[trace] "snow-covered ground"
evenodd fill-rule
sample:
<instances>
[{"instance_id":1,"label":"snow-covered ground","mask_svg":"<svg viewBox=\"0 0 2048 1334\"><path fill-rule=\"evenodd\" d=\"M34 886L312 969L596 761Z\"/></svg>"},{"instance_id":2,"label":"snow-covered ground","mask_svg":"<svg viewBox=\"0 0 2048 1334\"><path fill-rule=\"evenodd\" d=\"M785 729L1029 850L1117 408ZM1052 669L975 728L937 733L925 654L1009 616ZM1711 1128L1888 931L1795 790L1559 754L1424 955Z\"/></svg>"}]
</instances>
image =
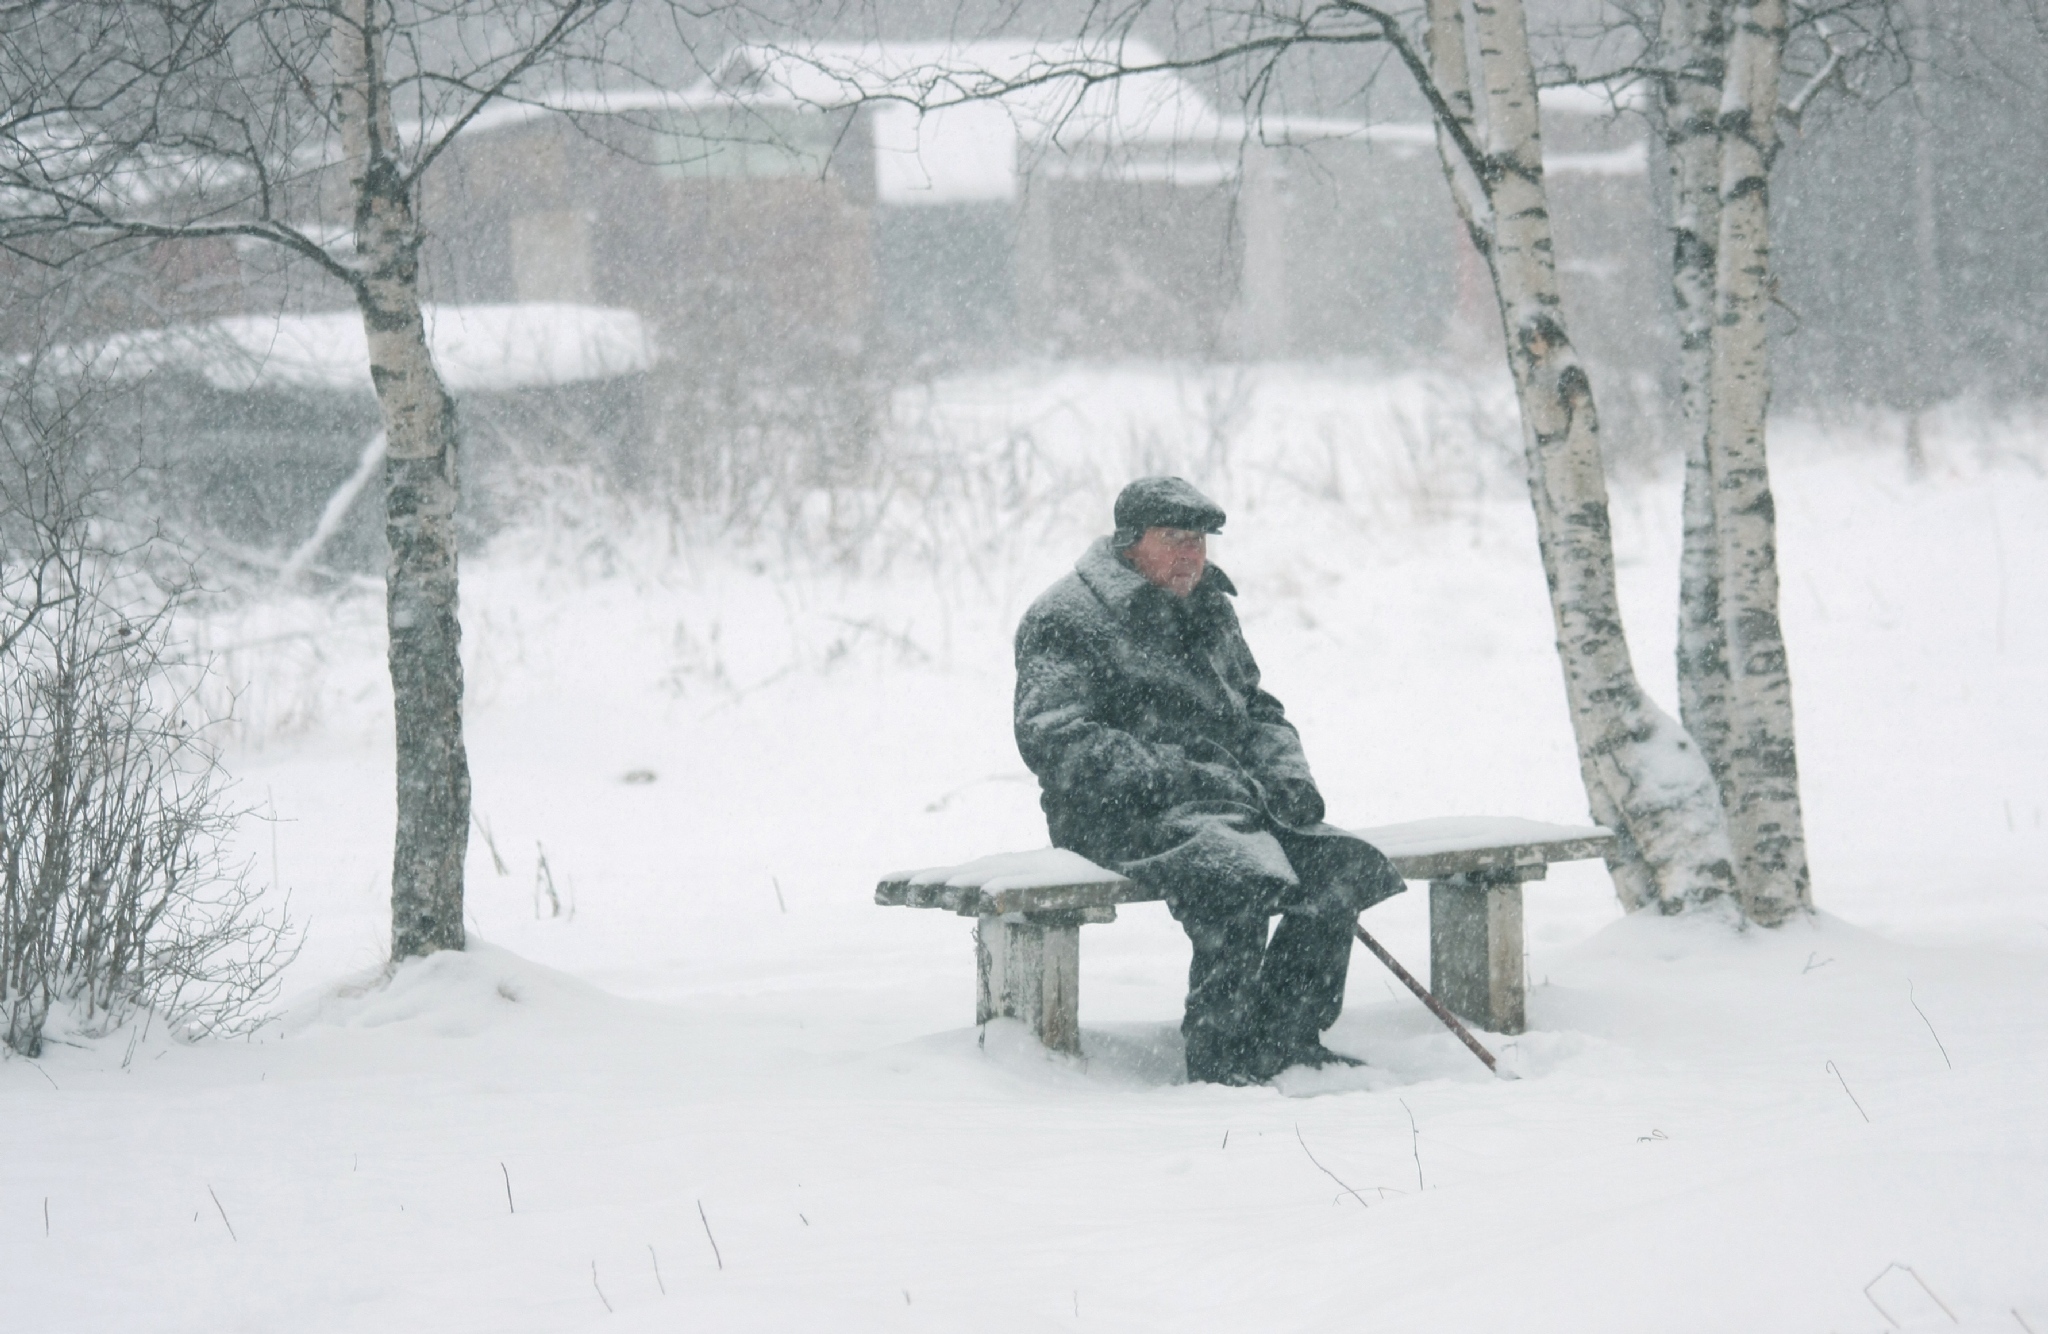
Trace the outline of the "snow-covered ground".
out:
<instances>
[{"instance_id":1,"label":"snow-covered ground","mask_svg":"<svg viewBox=\"0 0 2048 1334\"><path fill-rule=\"evenodd\" d=\"M879 872L1043 843L1034 794L1009 739L1009 628L1032 594L1068 566L1134 469L1182 467L1232 509L1214 554L1240 584L1247 632L1341 819L1361 825L1459 813L1584 820L1529 517L1502 444L1513 424L1499 395L1425 377L1351 381L1327 371L1063 370L947 382L898 404L905 437L930 446L891 509L815 515L808 539L709 540L564 493L559 508L464 567L477 816L468 887L475 947L380 975L391 816L379 607L372 601L266 600L195 626L242 689L231 764L258 809L246 847L308 926L283 1020L250 1042L87 1041L0 1063L0 1326L8 1330L694 1330L2048 1330L2048 616L2048 429L1959 412L1936 426L1930 475L1909 481L1893 423L1780 424L1773 448L1819 918L1769 933L1621 916L1598 867L1563 868L1529 890L1530 1033L1492 1039L1523 1080L1495 1082L1360 950L1334 1043L1371 1064L1247 1091L1181 1084L1177 1029L1187 945L1157 904L1083 932L1083 1060L1051 1059L1003 1024L973 1029L970 923L869 902ZM1632 645L1650 688L1669 701L1678 503L1670 477L1619 486L1614 503ZM1416 890L1367 916L1398 956L1426 965L1426 894Z\"/></svg>"}]
</instances>

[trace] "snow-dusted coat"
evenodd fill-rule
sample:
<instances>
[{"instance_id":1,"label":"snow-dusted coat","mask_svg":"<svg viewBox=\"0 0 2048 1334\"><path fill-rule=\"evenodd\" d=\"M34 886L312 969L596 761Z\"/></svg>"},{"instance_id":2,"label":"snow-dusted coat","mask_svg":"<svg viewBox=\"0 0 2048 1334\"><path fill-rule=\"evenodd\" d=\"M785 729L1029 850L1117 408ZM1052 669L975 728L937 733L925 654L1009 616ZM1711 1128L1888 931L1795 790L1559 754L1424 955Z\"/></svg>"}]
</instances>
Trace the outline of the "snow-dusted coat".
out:
<instances>
[{"instance_id":1,"label":"snow-dusted coat","mask_svg":"<svg viewBox=\"0 0 2048 1334\"><path fill-rule=\"evenodd\" d=\"M1184 600L1149 582L1118 555L1105 537L1027 611L1017 633L1016 738L1024 759L1038 777L1052 841L1163 893L1178 916L1212 917L1296 903L1334 885L1353 908L1364 908L1403 887L1382 856L1367 843L1321 822L1326 808L1280 701L1265 691L1230 601L1237 590L1213 564Z\"/></svg>"}]
</instances>

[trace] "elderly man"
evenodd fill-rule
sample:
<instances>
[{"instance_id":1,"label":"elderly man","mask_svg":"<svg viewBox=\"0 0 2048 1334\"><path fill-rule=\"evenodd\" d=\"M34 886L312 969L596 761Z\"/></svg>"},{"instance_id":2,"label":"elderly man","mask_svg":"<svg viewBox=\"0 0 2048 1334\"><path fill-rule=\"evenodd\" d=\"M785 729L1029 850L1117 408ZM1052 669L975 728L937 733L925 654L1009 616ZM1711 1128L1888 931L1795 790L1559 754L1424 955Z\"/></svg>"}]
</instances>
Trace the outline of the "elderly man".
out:
<instances>
[{"instance_id":1,"label":"elderly man","mask_svg":"<svg viewBox=\"0 0 2048 1334\"><path fill-rule=\"evenodd\" d=\"M1114 536L1100 539L1030 608L1017 631L1015 729L1021 754L1039 779L1052 841L1160 892L1194 946L1183 1026L1189 1079L1234 1084L1260 1082L1295 1064L1358 1063L1326 1049L1319 1036L1340 1013L1356 913L1405 887L1386 859L1371 845L1322 822L1325 806L1281 703L1265 690L1230 603L1237 590L1206 554L1206 536L1221 529L1225 512L1181 478L1149 477L1130 483L1114 502ZM1268 940L1268 917L1276 911L1282 920Z\"/></svg>"}]
</instances>

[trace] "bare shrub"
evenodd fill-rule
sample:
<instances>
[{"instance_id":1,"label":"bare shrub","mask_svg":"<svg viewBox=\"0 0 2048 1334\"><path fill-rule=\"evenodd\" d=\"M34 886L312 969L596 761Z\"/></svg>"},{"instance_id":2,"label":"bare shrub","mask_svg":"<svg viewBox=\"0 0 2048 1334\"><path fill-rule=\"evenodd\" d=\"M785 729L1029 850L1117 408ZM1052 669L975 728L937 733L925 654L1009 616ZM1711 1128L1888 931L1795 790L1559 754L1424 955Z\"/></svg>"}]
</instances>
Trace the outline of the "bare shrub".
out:
<instances>
[{"instance_id":1,"label":"bare shrub","mask_svg":"<svg viewBox=\"0 0 2048 1334\"><path fill-rule=\"evenodd\" d=\"M74 384L56 395L27 375L0 403L0 787L0 1042L25 1056L38 1054L54 1007L71 1007L87 1032L108 1029L145 1010L189 1034L236 1030L258 1016L296 940L285 914L264 912L244 870L230 862L227 843L240 816L196 705L197 670L177 658L171 631L178 598L145 571L152 544L127 538L95 508L111 495L104 452L94 448L87 423L90 394Z\"/></svg>"},{"instance_id":2,"label":"bare shrub","mask_svg":"<svg viewBox=\"0 0 2048 1334\"><path fill-rule=\"evenodd\" d=\"M671 369L652 377L650 447L645 479L699 515L719 517L732 531L749 535L789 518L807 495L835 493L868 484L877 465L876 448L886 390L862 358L821 356L795 366L743 360L729 352L690 359L687 375Z\"/></svg>"}]
</instances>

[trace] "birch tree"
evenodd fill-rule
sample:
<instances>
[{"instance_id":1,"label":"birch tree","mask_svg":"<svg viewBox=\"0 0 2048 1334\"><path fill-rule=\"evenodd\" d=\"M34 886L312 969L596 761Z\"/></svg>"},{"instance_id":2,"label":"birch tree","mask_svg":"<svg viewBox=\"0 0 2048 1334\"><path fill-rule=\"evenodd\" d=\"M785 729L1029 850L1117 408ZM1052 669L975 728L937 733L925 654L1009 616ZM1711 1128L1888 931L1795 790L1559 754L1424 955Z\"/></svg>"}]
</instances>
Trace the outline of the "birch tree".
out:
<instances>
[{"instance_id":1,"label":"birch tree","mask_svg":"<svg viewBox=\"0 0 2048 1334\"><path fill-rule=\"evenodd\" d=\"M1720 101L1719 219L1707 439L1728 674L1727 787L1745 909L1759 920L1775 921L1812 904L1798 785L1789 667L1778 610L1775 515L1766 454L1766 419L1771 385L1768 323L1770 287L1769 172L1776 151L1780 77L1786 32L1784 0L1740 0L1732 14L1729 54Z\"/></svg>"},{"instance_id":2,"label":"birch tree","mask_svg":"<svg viewBox=\"0 0 2048 1334\"><path fill-rule=\"evenodd\" d=\"M1667 152L1672 294L1679 358L1685 485L1677 668L1682 717L1713 767L1729 815L1745 912L1770 922L1812 905L1801 808L1789 664L1778 609L1775 515L1768 470L1767 419L1772 384L1768 319L1775 288L1770 245L1770 171L1779 150L1778 122L1798 123L1818 93L1841 78L1850 49L1830 25L1849 25L1871 35L1886 30L1886 0L1832 5L1796 17L1818 40L1813 64L1795 95L1780 99L1787 39L1795 19L1784 0L1666 0L1648 48L1655 95L1652 110ZM1857 42L1866 56L1884 49L1867 35Z\"/></svg>"},{"instance_id":3,"label":"birch tree","mask_svg":"<svg viewBox=\"0 0 2048 1334\"><path fill-rule=\"evenodd\" d=\"M1729 736L1727 642L1721 616L1720 555L1713 511L1712 471L1708 459L1707 407L1711 388L1715 290L1720 220L1719 94L1726 67L1725 0L1666 0L1658 37L1670 66L1656 86L1656 111L1668 165L1671 290L1678 359L1683 488L1677 676L1681 720L1715 773L1725 805L1733 805L1726 754Z\"/></svg>"},{"instance_id":4,"label":"birch tree","mask_svg":"<svg viewBox=\"0 0 2048 1334\"><path fill-rule=\"evenodd\" d=\"M1682 725L1711 774L1736 872L1734 884L1745 917L1772 924L1812 905L1800 799L1789 664L1778 609L1775 517L1765 445L1771 381L1767 316L1774 291L1769 244L1769 169L1777 150L1776 124L1781 114L1796 119L1840 71L1844 51L1831 40L1800 93L1781 106L1778 93L1789 19L1784 0L1668 0L1656 14L1658 116L1670 171L1671 284L1679 360L1685 470L1677 668ZM1492 6L1474 5L1481 52L1507 50L1493 33L1526 26ZM1452 0L1430 0L1431 31L1451 29L1459 16ZM1456 45L1431 39L1441 81ZM1824 19L1809 14L1807 22L1825 34ZM1526 43L1516 55L1533 71Z\"/></svg>"},{"instance_id":5,"label":"birch tree","mask_svg":"<svg viewBox=\"0 0 2048 1334\"><path fill-rule=\"evenodd\" d=\"M1735 889L1732 852L1720 796L1707 761L1684 729L1648 699L1636 676L1620 618L1597 412L1591 383L1572 346L1557 280L1549 204L1544 184L1536 81L1521 0L1491 0L1466 7L1454 0L1429 0L1425 68L1415 71L1437 116L1440 153L1460 216L1492 275L1521 413L1530 490L1582 773L1594 817L1625 836L1610 864L1624 904L1674 910L1715 900Z\"/></svg>"},{"instance_id":6,"label":"birch tree","mask_svg":"<svg viewBox=\"0 0 2048 1334\"><path fill-rule=\"evenodd\" d=\"M470 780L463 736L455 513L460 435L456 414L427 342L421 302L421 179L454 137L491 103L540 97L572 68L604 69L615 6L604 0L502 0L468 6L386 0L72 0L7 8L0 16L0 75L7 95L0 125L0 241L20 263L73 264L105 244L235 238L279 247L344 286L361 313L385 429L388 658L396 721L396 825L392 869L393 958L463 946L463 877L470 816Z\"/></svg>"},{"instance_id":7,"label":"birch tree","mask_svg":"<svg viewBox=\"0 0 2048 1334\"><path fill-rule=\"evenodd\" d=\"M1669 157L1672 287L1681 353L1681 408L1687 461L1678 668L1683 717L1715 769L1731 819L1746 910L1770 921L1812 906L1798 779L1790 671L1778 609L1775 520L1765 444L1772 378L1767 319L1776 288L1771 246L1771 175L1781 147L1780 125L1801 126L1818 97L1830 89L1872 103L1904 87L1911 91L1914 329L1895 370L1913 405L1906 430L1909 467L1920 467L1919 414L1947 388L1947 325L1937 268L1932 121L1932 0L1665 0L1644 66L1608 77L1622 82L1647 72L1658 92L1652 107ZM2029 5L2008 6L1988 22L2026 23ZM1799 60L1788 59L1796 38L1804 51Z\"/></svg>"},{"instance_id":8,"label":"birch tree","mask_svg":"<svg viewBox=\"0 0 2048 1334\"><path fill-rule=\"evenodd\" d=\"M336 122L354 213L357 255L350 282L363 317L373 378L383 411L386 443L387 625L397 740L397 815L392 874L393 957L463 946L463 873L470 818L470 783L461 723L463 679L459 650L455 517L458 447L454 407L428 349L419 289L420 228L414 200L417 178L431 158L406 171L392 110L386 58L390 14L375 0L344 0L336 7L331 40Z\"/></svg>"}]
</instances>

